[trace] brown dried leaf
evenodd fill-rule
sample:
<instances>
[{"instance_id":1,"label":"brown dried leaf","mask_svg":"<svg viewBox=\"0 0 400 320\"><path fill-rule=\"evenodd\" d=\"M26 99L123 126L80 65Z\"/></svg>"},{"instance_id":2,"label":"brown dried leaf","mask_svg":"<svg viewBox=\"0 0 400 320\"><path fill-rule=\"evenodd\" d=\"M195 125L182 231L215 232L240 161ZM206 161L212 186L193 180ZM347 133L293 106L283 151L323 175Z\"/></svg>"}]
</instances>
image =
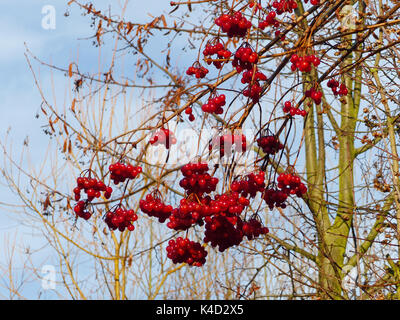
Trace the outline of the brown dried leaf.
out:
<instances>
[{"instance_id":1,"label":"brown dried leaf","mask_svg":"<svg viewBox=\"0 0 400 320\"><path fill-rule=\"evenodd\" d=\"M50 204L50 195L47 195L47 196L43 204L43 209L44 211L47 210L47 209Z\"/></svg>"},{"instance_id":2,"label":"brown dried leaf","mask_svg":"<svg viewBox=\"0 0 400 320\"><path fill-rule=\"evenodd\" d=\"M141 38L140 36L137 42L137 44L139 52L143 53L141 52L143 52L143 48L141 44Z\"/></svg>"},{"instance_id":3,"label":"brown dried leaf","mask_svg":"<svg viewBox=\"0 0 400 320\"><path fill-rule=\"evenodd\" d=\"M74 98L71 105L71 110L74 114L75 112L75 105L76 101L75 98Z\"/></svg>"},{"instance_id":4,"label":"brown dried leaf","mask_svg":"<svg viewBox=\"0 0 400 320\"><path fill-rule=\"evenodd\" d=\"M83 142L81 137L79 136L81 135L77 135L77 139L82 145Z\"/></svg>"},{"instance_id":5,"label":"brown dried leaf","mask_svg":"<svg viewBox=\"0 0 400 320\"><path fill-rule=\"evenodd\" d=\"M166 20L164 15L161 15L161 19L163 23L163 26L166 27L167 27L167 25Z\"/></svg>"},{"instance_id":6,"label":"brown dried leaf","mask_svg":"<svg viewBox=\"0 0 400 320\"><path fill-rule=\"evenodd\" d=\"M68 70L68 74L70 78L71 78L73 74L72 69L73 63L70 63Z\"/></svg>"},{"instance_id":7,"label":"brown dried leaf","mask_svg":"<svg viewBox=\"0 0 400 320\"><path fill-rule=\"evenodd\" d=\"M126 26L126 33L127 35L132 31L133 27L132 23L130 22L128 22Z\"/></svg>"}]
</instances>

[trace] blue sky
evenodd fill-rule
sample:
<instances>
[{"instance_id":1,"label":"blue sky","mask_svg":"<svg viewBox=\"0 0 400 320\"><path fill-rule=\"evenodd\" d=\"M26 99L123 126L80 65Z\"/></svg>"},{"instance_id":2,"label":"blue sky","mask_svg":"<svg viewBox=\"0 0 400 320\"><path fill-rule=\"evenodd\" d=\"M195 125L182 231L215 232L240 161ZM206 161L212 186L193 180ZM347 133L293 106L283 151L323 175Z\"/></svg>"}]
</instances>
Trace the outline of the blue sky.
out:
<instances>
[{"instance_id":1,"label":"blue sky","mask_svg":"<svg viewBox=\"0 0 400 320\"><path fill-rule=\"evenodd\" d=\"M90 27L90 17L81 15L82 11L74 5L68 7L65 0L2 0L0 7L0 72L2 76L0 80L0 105L2 113L0 120L0 140L3 144L8 133L8 145L12 145L12 155L18 160L25 140L28 136L32 163L39 165L43 159L45 151L43 147L48 145L48 137L42 133L43 118L36 119L35 116L40 110L41 99L25 57L25 43L31 52L44 61L51 62L62 67L67 67L79 51L80 62L87 72L96 70L98 60L92 58L92 54L97 52L86 38L93 35L93 31ZM1 206L0 217L0 262L5 262L7 252L2 247L8 247L8 241L16 240L22 246L28 243L34 247L38 247L44 244L43 239L34 236L31 228L21 225L11 212L7 211L7 206ZM141 22L149 20L148 11L155 15L160 15L165 8L169 9L169 1L165 1L166 6L160 6L160 0L147 0L144 7L142 1L131 0L126 14L132 21ZM42 20L46 17L42 12L43 6L52 5L56 12L55 29L46 30L42 26ZM18 203L18 200L0 180L0 202ZM48 68L34 64L35 70L45 84L50 78L51 74ZM25 293L29 298L37 298L38 283L31 283ZM98 0L93 2L97 8L104 9L111 1ZM55 91L58 99L64 99L65 89L56 85ZM55 83L63 84L64 75L60 73L54 73ZM114 0L114 11L118 13L118 4L123 1ZM21 260L16 260L15 270L22 267ZM0 294L6 293L0 287ZM53 298L45 295L40 298ZM49 252L44 251L42 258ZM68 17L63 16L68 11Z\"/></svg>"}]
</instances>

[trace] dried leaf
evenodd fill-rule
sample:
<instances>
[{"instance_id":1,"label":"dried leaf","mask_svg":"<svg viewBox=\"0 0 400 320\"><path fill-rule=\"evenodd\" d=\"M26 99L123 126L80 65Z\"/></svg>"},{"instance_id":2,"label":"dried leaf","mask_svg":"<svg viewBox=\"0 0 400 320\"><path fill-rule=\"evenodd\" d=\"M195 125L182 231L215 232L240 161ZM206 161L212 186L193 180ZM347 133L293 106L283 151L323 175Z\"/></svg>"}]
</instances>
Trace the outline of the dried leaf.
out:
<instances>
[{"instance_id":1,"label":"dried leaf","mask_svg":"<svg viewBox=\"0 0 400 320\"><path fill-rule=\"evenodd\" d=\"M133 27L132 23L130 22L128 22L126 26L126 33L127 35L132 31Z\"/></svg>"},{"instance_id":2,"label":"dried leaf","mask_svg":"<svg viewBox=\"0 0 400 320\"><path fill-rule=\"evenodd\" d=\"M72 208L70 204L70 201L67 197L67 208L71 210L72 210Z\"/></svg>"},{"instance_id":3,"label":"dried leaf","mask_svg":"<svg viewBox=\"0 0 400 320\"><path fill-rule=\"evenodd\" d=\"M72 102L71 109L72 112L75 113L75 104L76 102L75 97Z\"/></svg>"},{"instance_id":4,"label":"dried leaf","mask_svg":"<svg viewBox=\"0 0 400 320\"><path fill-rule=\"evenodd\" d=\"M163 23L163 26L166 27L167 27L167 25L166 20L164 15L161 15L161 19Z\"/></svg>"},{"instance_id":5,"label":"dried leaf","mask_svg":"<svg viewBox=\"0 0 400 320\"><path fill-rule=\"evenodd\" d=\"M137 42L137 44L139 52L143 53L141 52L143 52L143 48L141 44L141 38L140 36Z\"/></svg>"},{"instance_id":6,"label":"dried leaf","mask_svg":"<svg viewBox=\"0 0 400 320\"><path fill-rule=\"evenodd\" d=\"M66 123L64 121L64 131L65 131L68 136L69 134L69 132L68 132Z\"/></svg>"},{"instance_id":7,"label":"dried leaf","mask_svg":"<svg viewBox=\"0 0 400 320\"><path fill-rule=\"evenodd\" d=\"M47 195L47 196L43 204L43 209L44 211L47 210L47 209L50 204L50 195Z\"/></svg>"},{"instance_id":8,"label":"dried leaf","mask_svg":"<svg viewBox=\"0 0 400 320\"><path fill-rule=\"evenodd\" d=\"M72 69L73 63L70 63L68 70L68 74L70 78L71 78L73 74Z\"/></svg>"}]
</instances>

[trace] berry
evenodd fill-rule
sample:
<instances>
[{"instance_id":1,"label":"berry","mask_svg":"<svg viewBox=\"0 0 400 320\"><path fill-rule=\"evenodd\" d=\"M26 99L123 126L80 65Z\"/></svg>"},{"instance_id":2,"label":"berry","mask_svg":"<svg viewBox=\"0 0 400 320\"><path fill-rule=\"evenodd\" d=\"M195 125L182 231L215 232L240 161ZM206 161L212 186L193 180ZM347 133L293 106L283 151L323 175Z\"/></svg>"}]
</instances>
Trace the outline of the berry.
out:
<instances>
[{"instance_id":1,"label":"berry","mask_svg":"<svg viewBox=\"0 0 400 320\"><path fill-rule=\"evenodd\" d=\"M290 60L291 64L292 62L291 69L292 71L296 71L297 69L302 72L304 73L308 73L311 71L312 65L316 68L320 63L320 59L314 55L311 55L299 57L297 54L293 54Z\"/></svg>"},{"instance_id":2,"label":"berry","mask_svg":"<svg viewBox=\"0 0 400 320\"><path fill-rule=\"evenodd\" d=\"M212 192L216 190L216 186L219 180L216 178L211 176L207 172L209 168L207 163L190 163L185 165L180 169L184 177L179 183L180 186L185 189L188 195L192 194L196 194L200 199L204 193L208 193Z\"/></svg>"},{"instance_id":3,"label":"berry","mask_svg":"<svg viewBox=\"0 0 400 320\"><path fill-rule=\"evenodd\" d=\"M300 115L304 117L307 115L307 112L296 107L292 106L292 104L290 101L286 101L284 105L283 110L285 113L289 113L292 116L296 115Z\"/></svg>"},{"instance_id":4,"label":"berry","mask_svg":"<svg viewBox=\"0 0 400 320\"><path fill-rule=\"evenodd\" d=\"M133 222L135 222L138 218L137 214L132 210L127 210L123 207L119 207L115 209L115 210L107 212L105 216L105 222L111 231L112 230L117 230L117 229L122 232L126 229L130 230L128 231L133 231L134 227Z\"/></svg>"},{"instance_id":5,"label":"berry","mask_svg":"<svg viewBox=\"0 0 400 320\"><path fill-rule=\"evenodd\" d=\"M254 65L258 62L259 58L257 52L255 52L247 42L245 42L239 47L234 56L234 58L232 62L233 67L235 67L238 73L242 72L244 70L252 70Z\"/></svg>"},{"instance_id":6,"label":"berry","mask_svg":"<svg viewBox=\"0 0 400 320\"><path fill-rule=\"evenodd\" d=\"M172 210L173 209L171 205L165 205L160 198L156 193L152 194L149 194L143 199L139 201L139 206L142 211L151 217L156 217L160 223L164 223L166 219L170 217Z\"/></svg>"},{"instance_id":7,"label":"berry","mask_svg":"<svg viewBox=\"0 0 400 320\"><path fill-rule=\"evenodd\" d=\"M199 62L195 62L192 66L187 69L186 74L189 75L196 75L194 76L198 79L203 78L208 74L209 70L206 68L200 65Z\"/></svg>"},{"instance_id":8,"label":"berry","mask_svg":"<svg viewBox=\"0 0 400 320\"><path fill-rule=\"evenodd\" d=\"M251 240L258 237L260 235L268 234L269 230L267 227L263 227L263 226L259 220L255 218L251 218L250 220L243 223L242 228L243 234L249 239L247 240Z\"/></svg>"},{"instance_id":9,"label":"berry","mask_svg":"<svg viewBox=\"0 0 400 320\"><path fill-rule=\"evenodd\" d=\"M215 19L215 24L221 28L222 32L226 32L229 38L236 37L242 38L246 36L247 32L252 26L251 22L244 17L239 10L231 15L226 14L222 14L222 15Z\"/></svg>"},{"instance_id":10,"label":"berry","mask_svg":"<svg viewBox=\"0 0 400 320\"><path fill-rule=\"evenodd\" d=\"M340 96L344 96L348 94L348 90L345 84L343 83L339 86L339 82L338 81L334 79L330 79L327 84L328 87L331 88L332 91L335 96L340 95ZM338 86L339 87L339 91L338 88Z\"/></svg>"},{"instance_id":11,"label":"berry","mask_svg":"<svg viewBox=\"0 0 400 320\"><path fill-rule=\"evenodd\" d=\"M82 201L83 200L79 201L78 201L76 205L74 207L74 209L73 209L77 217L80 217L86 220L90 219L90 218L92 215L92 213L87 210L87 206L88 202Z\"/></svg>"},{"instance_id":12,"label":"berry","mask_svg":"<svg viewBox=\"0 0 400 320\"><path fill-rule=\"evenodd\" d=\"M191 266L195 266L200 267L205 264L206 260L207 252L198 242L191 241L187 238L178 237L176 240L170 240L166 249L168 258L171 259L174 264L181 263L186 263Z\"/></svg>"},{"instance_id":13,"label":"berry","mask_svg":"<svg viewBox=\"0 0 400 320\"><path fill-rule=\"evenodd\" d=\"M223 60L228 60L231 56L231 52L225 48L225 45L217 38L213 39L215 40L209 41L208 41L203 52L204 57L205 55L205 61L209 64L213 63L213 64L217 69L221 69L222 67ZM210 57L217 54L217 58L214 60Z\"/></svg>"},{"instance_id":14,"label":"berry","mask_svg":"<svg viewBox=\"0 0 400 320\"><path fill-rule=\"evenodd\" d=\"M280 15L286 12L290 13L294 12L292 11L297 8L297 4L295 0L275 0L274 2L273 0L272 6L276 11L277 14Z\"/></svg>"},{"instance_id":15,"label":"berry","mask_svg":"<svg viewBox=\"0 0 400 320\"><path fill-rule=\"evenodd\" d=\"M240 193L242 197L250 196L250 198L254 198L258 192L264 193L263 192L265 188L265 181L264 183L265 176L265 172L261 171L257 173L251 173L242 178L243 179L235 180L231 185L231 189L232 191Z\"/></svg>"},{"instance_id":16,"label":"berry","mask_svg":"<svg viewBox=\"0 0 400 320\"><path fill-rule=\"evenodd\" d=\"M77 177L77 186L73 189L75 201L79 201L81 198L81 189L87 194L87 201L91 201L96 198L100 198L102 191L105 198L108 199L111 197L112 189L111 187L108 187L100 180L88 177Z\"/></svg>"},{"instance_id":17,"label":"berry","mask_svg":"<svg viewBox=\"0 0 400 320\"><path fill-rule=\"evenodd\" d=\"M133 179L137 177L142 171L142 168L139 166L135 167L131 165L130 164L126 165L120 162L116 163L109 166L109 168L111 175L110 177L116 185L120 183L120 182L124 183L126 179Z\"/></svg>"},{"instance_id":18,"label":"berry","mask_svg":"<svg viewBox=\"0 0 400 320\"><path fill-rule=\"evenodd\" d=\"M202 111L207 113L222 114L223 112L223 108L222 108L226 103L226 98L224 94L220 94L222 95L216 96L213 98L209 98L207 103L203 105L202 106Z\"/></svg>"},{"instance_id":19,"label":"berry","mask_svg":"<svg viewBox=\"0 0 400 320\"><path fill-rule=\"evenodd\" d=\"M208 243L210 242L212 247L218 246L218 250L222 252L231 247L239 245L243 239L243 232L241 228L241 219L237 218L235 224L235 220L230 219L225 216L221 215L216 215L207 219L206 220L205 229L205 233L204 242Z\"/></svg>"},{"instance_id":20,"label":"berry","mask_svg":"<svg viewBox=\"0 0 400 320\"><path fill-rule=\"evenodd\" d=\"M321 103L322 99L322 92L317 90L316 89L312 87L312 88L308 90L305 92L305 96L310 98L314 100L315 104L318 105Z\"/></svg>"}]
</instances>

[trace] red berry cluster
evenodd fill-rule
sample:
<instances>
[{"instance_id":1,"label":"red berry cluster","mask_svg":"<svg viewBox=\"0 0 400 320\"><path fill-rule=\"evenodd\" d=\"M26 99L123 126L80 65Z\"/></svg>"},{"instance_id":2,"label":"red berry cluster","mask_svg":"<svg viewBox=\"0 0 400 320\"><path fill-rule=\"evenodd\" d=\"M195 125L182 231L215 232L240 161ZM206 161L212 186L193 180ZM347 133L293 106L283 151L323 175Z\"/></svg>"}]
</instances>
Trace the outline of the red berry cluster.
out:
<instances>
[{"instance_id":1,"label":"red berry cluster","mask_svg":"<svg viewBox=\"0 0 400 320\"><path fill-rule=\"evenodd\" d=\"M80 200L82 201L78 201L77 203L74 207L74 211L77 217L80 217L86 220L90 219L92 213L87 210L87 202Z\"/></svg>"},{"instance_id":2,"label":"red berry cluster","mask_svg":"<svg viewBox=\"0 0 400 320\"><path fill-rule=\"evenodd\" d=\"M248 43L244 43L236 52L234 56L234 58L232 62L233 67L235 67L238 73L242 72L244 70L252 70L255 63L256 64L257 63L259 58L257 52L253 51L253 50Z\"/></svg>"},{"instance_id":3,"label":"red berry cluster","mask_svg":"<svg viewBox=\"0 0 400 320\"><path fill-rule=\"evenodd\" d=\"M250 4L249 2L249 7L252 8L255 6L254 13L257 13L258 10L262 10L262 8L261 4L257 3L256 0L251 0Z\"/></svg>"},{"instance_id":4,"label":"red berry cluster","mask_svg":"<svg viewBox=\"0 0 400 320\"><path fill-rule=\"evenodd\" d=\"M308 192L306 187L301 181L300 177L296 175L288 173L287 174L283 173L278 176L277 180L278 184L278 188L279 188L288 195L290 194L293 195L295 194L296 196L301 197L304 193Z\"/></svg>"},{"instance_id":5,"label":"red berry cluster","mask_svg":"<svg viewBox=\"0 0 400 320\"><path fill-rule=\"evenodd\" d=\"M267 79L266 75L256 69L255 72L254 72L252 68L251 70L245 71L242 76L241 82L244 84L253 82L254 81L266 81ZM253 77L254 75L254 79Z\"/></svg>"},{"instance_id":6,"label":"red berry cluster","mask_svg":"<svg viewBox=\"0 0 400 320\"><path fill-rule=\"evenodd\" d=\"M193 111L191 107L187 107L185 110L185 115L186 113L189 117L189 121L194 121L195 119L194 114L193 116Z\"/></svg>"},{"instance_id":7,"label":"red berry cluster","mask_svg":"<svg viewBox=\"0 0 400 320\"><path fill-rule=\"evenodd\" d=\"M314 65L314 67L318 67L320 63L320 59L314 55L310 55L302 57L300 57L296 54L293 54L290 60L291 64L292 62L291 69L292 71L296 71L297 69L302 72L310 72L311 70L312 65Z\"/></svg>"},{"instance_id":8,"label":"red berry cluster","mask_svg":"<svg viewBox=\"0 0 400 320\"><path fill-rule=\"evenodd\" d=\"M285 113L289 113L291 116L300 115L304 117L307 115L307 111L299 109L299 108L292 106L292 104L290 101L286 101L284 104L283 110Z\"/></svg>"},{"instance_id":9,"label":"red berry cluster","mask_svg":"<svg viewBox=\"0 0 400 320\"><path fill-rule=\"evenodd\" d=\"M104 196L107 200L111 197L112 189L111 187L107 187L102 181L94 178L86 177L77 177L77 187L74 188L73 191L75 195L75 201L79 201L82 195L80 195L82 188L87 195L87 200L90 201L101 196L101 192L104 192Z\"/></svg>"},{"instance_id":10,"label":"red berry cluster","mask_svg":"<svg viewBox=\"0 0 400 320\"><path fill-rule=\"evenodd\" d=\"M164 144L167 149L169 149L171 145L176 144L177 141L173 133L173 132L168 129L164 128L162 128L154 134L150 140L149 143L156 146L160 144Z\"/></svg>"},{"instance_id":11,"label":"red berry cluster","mask_svg":"<svg viewBox=\"0 0 400 320\"><path fill-rule=\"evenodd\" d=\"M275 12L279 15L285 12L287 12L292 13L294 9L298 8L297 7L297 4L295 0L276 0L272 3L272 7L277 11Z\"/></svg>"},{"instance_id":12,"label":"red berry cluster","mask_svg":"<svg viewBox=\"0 0 400 320\"><path fill-rule=\"evenodd\" d=\"M306 89L305 96L312 99L313 99L316 105L319 105L321 103L322 99L322 92L318 90L313 87L311 89L307 90Z\"/></svg>"},{"instance_id":13,"label":"red berry cluster","mask_svg":"<svg viewBox=\"0 0 400 320\"><path fill-rule=\"evenodd\" d=\"M288 196L286 193L280 190L273 187L270 187L264 190L263 198L271 210L275 207L286 208L286 204L285 201L287 200Z\"/></svg>"},{"instance_id":14,"label":"red berry cluster","mask_svg":"<svg viewBox=\"0 0 400 320\"><path fill-rule=\"evenodd\" d=\"M222 252L231 247L239 245L243 239L243 232L239 226L237 226L237 221L241 218L233 219L229 219L228 217L221 215L217 215L210 217L206 218L204 243L211 242L211 246L214 247L218 246L218 250Z\"/></svg>"},{"instance_id":15,"label":"red berry cluster","mask_svg":"<svg viewBox=\"0 0 400 320\"><path fill-rule=\"evenodd\" d=\"M168 219L170 216L173 209L171 205L167 205L162 201L160 197L154 194L149 194L145 197L146 198L139 201L139 206L142 211L151 217L156 217L160 223L164 223L166 219Z\"/></svg>"},{"instance_id":16,"label":"red berry cluster","mask_svg":"<svg viewBox=\"0 0 400 320\"><path fill-rule=\"evenodd\" d=\"M252 101L254 104L259 102L260 97L262 90L262 88L257 80L253 84L249 84L247 88L244 91L243 89L243 94L244 96L252 99Z\"/></svg>"},{"instance_id":17,"label":"red berry cluster","mask_svg":"<svg viewBox=\"0 0 400 320\"><path fill-rule=\"evenodd\" d=\"M276 12L274 11L270 11L272 12L269 12L265 19L259 22L259 28L262 30L269 26L279 27L280 23L276 19Z\"/></svg>"},{"instance_id":18,"label":"red berry cluster","mask_svg":"<svg viewBox=\"0 0 400 320\"><path fill-rule=\"evenodd\" d=\"M217 59L213 61L214 60L209 58L205 60L209 66L212 62L217 69L221 69L223 61L219 61L221 60L225 60L230 58L231 56L231 52L225 48L224 43L220 42L218 40L214 43L210 42L207 43L205 48L203 51L204 56L208 57L216 54L217 55Z\"/></svg>"},{"instance_id":19,"label":"red berry cluster","mask_svg":"<svg viewBox=\"0 0 400 320\"><path fill-rule=\"evenodd\" d=\"M315 6L320 4L320 1L318 0L310 0L310 3ZM309 2L307 1L309 0L305 0L305 3Z\"/></svg>"},{"instance_id":20,"label":"red berry cluster","mask_svg":"<svg viewBox=\"0 0 400 320\"><path fill-rule=\"evenodd\" d=\"M258 173L251 173L247 175L242 179L233 181L231 185L231 190L240 193L244 197L250 196L252 198L256 197L257 192L263 193L265 186L265 172L261 171Z\"/></svg>"},{"instance_id":21,"label":"red berry cluster","mask_svg":"<svg viewBox=\"0 0 400 320\"><path fill-rule=\"evenodd\" d=\"M263 226L259 220L254 218L252 218L248 221L243 223L242 229L244 236L245 236L250 240L251 240L258 237L260 235L268 234L269 230L268 228Z\"/></svg>"},{"instance_id":22,"label":"red berry cluster","mask_svg":"<svg viewBox=\"0 0 400 320\"><path fill-rule=\"evenodd\" d=\"M236 223L238 217L249 204L248 199L240 196L239 192L232 191L232 192L227 193L220 195L216 195L214 200L210 202L209 206L210 206L212 214L217 215L222 215L234 219L230 222Z\"/></svg>"},{"instance_id":23,"label":"red berry cluster","mask_svg":"<svg viewBox=\"0 0 400 320\"><path fill-rule=\"evenodd\" d=\"M225 135L213 138L210 144L209 145L209 149L210 151L215 148L219 148L220 153L220 157L224 157L225 153L230 154L230 151L234 145L235 147L235 151L240 152L245 152L247 147L246 136L242 134L237 135L235 134L225 134Z\"/></svg>"},{"instance_id":24,"label":"red berry cluster","mask_svg":"<svg viewBox=\"0 0 400 320\"><path fill-rule=\"evenodd\" d=\"M215 24L221 28L223 32L227 33L228 37L245 37L247 33L247 30L251 28L252 24L244 17L240 11L236 11L233 15L224 14L215 19Z\"/></svg>"},{"instance_id":25,"label":"red berry cluster","mask_svg":"<svg viewBox=\"0 0 400 320\"><path fill-rule=\"evenodd\" d=\"M179 208L173 209L171 214L169 218L169 222L167 223L167 227L171 229L178 230L186 230L192 226L192 225L196 224L203 225L202 217L203 218L202 212L204 209L201 204L185 199L181 199Z\"/></svg>"},{"instance_id":26,"label":"red berry cluster","mask_svg":"<svg viewBox=\"0 0 400 320\"><path fill-rule=\"evenodd\" d=\"M207 252L201 245L201 244L197 242L191 241L187 238L183 239L182 237L179 237L175 240L170 240L166 249L167 253L167 257L172 260L174 264L181 263L186 263L191 266L195 266L200 267L205 264L206 260Z\"/></svg>"},{"instance_id":27,"label":"red berry cluster","mask_svg":"<svg viewBox=\"0 0 400 320\"><path fill-rule=\"evenodd\" d=\"M220 94L222 95L216 96L213 98L208 99L208 101L206 104L202 105L202 108L201 108L203 112L219 114L222 114L223 112L223 108L222 108L226 103L226 98L224 94Z\"/></svg>"},{"instance_id":28,"label":"red berry cluster","mask_svg":"<svg viewBox=\"0 0 400 320\"><path fill-rule=\"evenodd\" d=\"M263 152L270 155L274 155L285 147L283 145L275 135L270 135L268 136L264 136L257 139L257 143L260 148L262 148Z\"/></svg>"},{"instance_id":29,"label":"red berry cluster","mask_svg":"<svg viewBox=\"0 0 400 320\"><path fill-rule=\"evenodd\" d=\"M116 163L109 166L110 176L111 180L113 180L114 184L118 185L121 181L123 183L127 179L133 179L137 177L142 171L142 168L139 166L136 167L129 164L126 165L120 162Z\"/></svg>"},{"instance_id":30,"label":"red berry cluster","mask_svg":"<svg viewBox=\"0 0 400 320\"><path fill-rule=\"evenodd\" d=\"M189 75L196 75L194 76L198 79L203 78L208 74L209 70L206 68L202 66L197 62L195 62L192 66L187 69L186 74Z\"/></svg>"},{"instance_id":31,"label":"red berry cluster","mask_svg":"<svg viewBox=\"0 0 400 320\"><path fill-rule=\"evenodd\" d=\"M185 189L188 195L192 194L196 194L198 197L202 197L204 193L209 193L215 191L219 180L215 177L210 176L208 172L209 168L207 163L190 163L185 165L180 169L184 177L179 183L180 186Z\"/></svg>"},{"instance_id":32,"label":"red berry cluster","mask_svg":"<svg viewBox=\"0 0 400 320\"><path fill-rule=\"evenodd\" d=\"M339 82L338 81L334 79L330 79L327 84L328 87L331 88L331 89L335 96L340 95L340 96L344 96L348 94L348 90L345 84L343 83L339 86ZM338 88L338 86L339 87L339 91Z\"/></svg>"},{"instance_id":33,"label":"red berry cluster","mask_svg":"<svg viewBox=\"0 0 400 320\"><path fill-rule=\"evenodd\" d=\"M116 210L107 212L105 218L105 222L111 230L115 230L117 229L122 232L127 228L130 232L134 230L134 226L132 223L136 221L138 218L137 214L131 209L127 210L119 206Z\"/></svg>"}]
</instances>

